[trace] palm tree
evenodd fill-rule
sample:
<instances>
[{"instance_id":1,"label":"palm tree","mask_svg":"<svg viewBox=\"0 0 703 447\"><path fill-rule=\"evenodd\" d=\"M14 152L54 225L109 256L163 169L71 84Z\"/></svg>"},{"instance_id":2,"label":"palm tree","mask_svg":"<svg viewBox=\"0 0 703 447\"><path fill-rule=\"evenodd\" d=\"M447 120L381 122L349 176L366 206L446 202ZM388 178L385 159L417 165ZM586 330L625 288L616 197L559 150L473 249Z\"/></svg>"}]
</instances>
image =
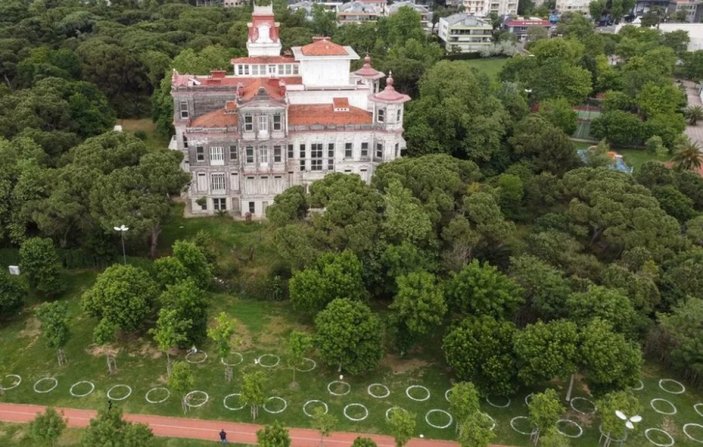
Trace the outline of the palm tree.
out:
<instances>
[{"instance_id":1,"label":"palm tree","mask_svg":"<svg viewBox=\"0 0 703 447\"><path fill-rule=\"evenodd\" d=\"M688 119L690 125L696 125L698 120L703 120L703 108L699 105L693 105L695 106L690 106L685 109L685 115Z\"/></svg>"},{"instance_id":2,"label":"palm tree","mask_svg":"<svg viewBox=\"0 0 703 447\"><path fill-rule=\"evenodd\" d=\"M677 150L672 158L675 169L680 171L689 170L699 170L703 164L703 154L698 144L687 138L687 139L677 146Z\"/></svg>"}]
</instances>

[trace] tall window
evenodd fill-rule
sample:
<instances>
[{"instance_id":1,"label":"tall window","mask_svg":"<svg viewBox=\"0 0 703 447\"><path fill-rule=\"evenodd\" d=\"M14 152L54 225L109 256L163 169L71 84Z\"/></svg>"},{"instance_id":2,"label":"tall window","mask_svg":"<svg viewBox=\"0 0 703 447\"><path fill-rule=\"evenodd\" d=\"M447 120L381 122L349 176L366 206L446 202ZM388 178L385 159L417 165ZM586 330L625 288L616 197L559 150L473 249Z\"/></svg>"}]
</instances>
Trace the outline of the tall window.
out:
<instances>
[{"instance_id":1,"label":"tall window","mask_svg":"<svg viewBox=\"0 0 703 447\"><path fill-rule=\"evenodd\" d=\"M179 107L181 120L189 117L188 105L187 101L181 101Z\"/></svg>"},{"instance_id":2,"label":"tall window","mask_svg":"<svg viewBox=\"0 0 703 447\"><path fill-rule=\"evenodd\" d=\"M323 147L322 143L311 144L311 171L321 171L322 169Z\"/></svg>"},{"instance_id":3,"label":"tall window","mask_svg":"<svg viewBox=\"0 0 703 447\"><path fill-rule=\"evenodd\" d=\"M361 145L361 151L360 156L363 157L368 157L368 153L369 143L367 142L362 142Z\"/></svg>"},{"instance_id":4,"label":"tall window","mask_svg":"<svg viewBox=\"0 0 703 447\"><path fill-rule=\"evenodd\" d=\"M238 173L234 172L233 171L230 175L230 189L236 191L240 190L239 189L239 177Z\"/></svg>"},{"instance_id":5,"label":"tall window","mask_svg":"<svg viewBox=\"0 0 703 447\"><path fill-rule=\"evenodd\" d=\"M257 76L259 73L259 65L253 65L251 66L252 70L252 75Z\"/></svg>"},{"instance_id":6,"label":"tall window","mask_svg":"<svg viewBox=\"0 0 703 447\"><path fill-rule=\"evenodd\" d=\"M383 123L385 119L385 110L383 109L377 109L377 122L379 123Z\"/></svg>"},{"instance_id":7,"label":"tall window","mask_svg":"<svg viewBox=\"0 0 703 447\"><path fill-rule=\"evenodd\" d=\"M377 143L376 146L376 158L382 159L383 157L383 143Z\"/></svg>"},{"instance_id":8,"label":"tall window","mask_svg":"<svg viewBox=\"0 0 703 447\"><path fill-rule=\"evenodd\" d=\"M225 175L222 173L215 174L211 174L211 191L214 192L224 193L225 189Z\"/></svg>"},{"instance_id":9,"label":"tall window","mask_svg":"<svg viewBox=\"0 0 703 447\"><path fill-rule=\"evenodd\" d=\"M262 146L259 146L259 163L265 164L268 163L268 147L264 145L260 145Z\"/></svg>"},{"instance_id":10,"label":"tall window","mask_svg":"<svg viewBox=\"0 0 703 447\"><path fill-rule=\"evenodd\" d=\"M287 154L288 160L290 160L294 159L294 146L293 144L289 144L287 148Z\"/></svg>"},{"instance_id":11,"label":"tall window","mask_svg":"<svg viewBox=\"0 0 703 447\"><path fill-rule=\"evenodd\" d=\"M223 165L224 163L224 152L223 147L210 147L210 164L213 165Z\"/></svg>"},{"instance_id":12,"label":"tall window","mask_svg":"<svg viewBox=\"0 0 703 447\"><path fill-rule=\"evenodd\" d=\"M247 131L253 131L253 118L251 114L245 114L244 117L244 130Z\"/></svg>"},{"instance_id":13,"label":"tall window","mask_svg":"<svg viewBox=\"0 0 703 447\"><path fill-rule=\"evenodd\" d=\"M264 132L268 131L268 116L266 115L260 115L258 118L258 131L260 132Z\"/></svg>"},{"instance_id":14,"label":"tall window","mask_svg":"<svg viewBox=\"0 0 703 447\"><path fill-rule=\"evenodd\" d=\"M298 64L294 64L292 66L294 76L299 74L299 68Z\"/></svg>"},{"instance_id":15,"label":"tall window","mask_svg":"<svg viewBox=\"0 0 703 447\"><path fill-rule=\"evenodd\" d=\"M247 146L245 150L246 154L246 163L249 164L254 163L254 150L252 146Z\"/></svg>"},{"instance_id":16,"label":"tall window","mask_svg":"<svg viewBox=\"0 0 703 447\"><path fill-rule=\"evenodd\" d=\"M399 157L400 153L399 155L399 145L397 142L395 145L395 158Z\"/></svg>"},{"instance_id":17,"label":"tall window","mask_svg":"<svg viewBox=\"0 0 703 447\"><path fill-rule=\"evenodd\" d=\"M301 171L305 171L306 165L306 160L305 162L306 154L306 147L304 143L299 146L300 168Z\"/></svg>"},{"instance_id":18,"label":"tall window","mask_svg":"<svg viewBox=\"0 0 703 447\"><path fill-rule=\"evenodd\" d=\"M397 110L396 117L396 121L399 123L403 122L402 121L402 111L399 107Z\"/></svg>"},{"instance_id":19,"label":"tall window","mask_svg":"<svg viewBox=\"0 0 703 447\"><path fill-rule=\"evenodd\" d=\"M226 199L224 198L213 198L213 202L214 208L217 211L222 211L226 210Z\"/></svg>"},{"instance_id":20,"label":"tall window","mask_svg":"<svg viewBox=\"0 0 703 447\"><path fill-rule=\"evenodd\" d=\"M207 191L207 177L205 173L198 173L197 176L197 190L199 191L203 191L203 192Z\"/></svg>"},{"instance_id":21,"label":"tall window","mask_svg":"<svg viewBox=\"0 0 703 447\"><path fill-rule=\"evenodd\" d=\"M335 147L334 143L329 143L328 146L328 162L327 169L330 170L334 170L334 159Z\"/></svg>"},{"instance_id":22,"label":"tall window","mask_svg":"<svg viewBox=\"0 0 703 447\"><path fill-rule=\"evenodd\" d=\"M229 148L229 153L230 161L233 162L237 161L238 157L238 149L236 145L230 145Z\"/></svg>"},{"instance_id":23,"label":"tall window","mask_svg":"<svg viewBox=\"0 0 703 447\"><path fill-rule=\"evenodd\" d=\"M280 113L275 113L273 116L273 129L274 131L281 130L282 128L282 117Z\"/></svg>"},{"instance_id":24,"label":"tall window","mask_svg":"<svg viewBox=\"0 0 703 447\"><path fill-rule=\"evenodd\" d=\"M353 147L352 143L348 143L350 142L346 143L345 144L345 151L344 158L347 159L351 159L353 155L352 152Z\"/></svg>"},{"instance_id":25,"label":"tall window","mask_svg":"<svg viewBox=\"0 0 703 447\"><path fill-rule=\"evenodd\" d=\"M188 148L188 140L186 135L184 133L183 138L183 146L184 148Z\"/></svg>"},{"instance_id":26,"label":"tall window","mask_svg":"<svg viewBox=\"0 0 703 447\"><path fill-rule=\"evenodd\" d=\"M204 147L202 146L197 146L196 149L196 161L202 162L200 161L205 161L205 154Z\"/></svg>"},{"instance_id":27,"label":"tall window","mask_svg":"<svg viewBox=\"0 0 703 447\"><path fill-rule=\"evenodd\" d=\"M274 146L274 162L277 163L281 162L282 160L282 146L278 145Z\"/></svg>"},{"instance_id":28,"label":"tall window","mask_svg":"<svg viewBox=\"0 0 703 447\"><path fill-rule=\"evenodd\" d=\"M255 214L255 202L251 201L247 203L249 204L248 205L249 213L254 214Z\"/></svg>"}]
</instances>

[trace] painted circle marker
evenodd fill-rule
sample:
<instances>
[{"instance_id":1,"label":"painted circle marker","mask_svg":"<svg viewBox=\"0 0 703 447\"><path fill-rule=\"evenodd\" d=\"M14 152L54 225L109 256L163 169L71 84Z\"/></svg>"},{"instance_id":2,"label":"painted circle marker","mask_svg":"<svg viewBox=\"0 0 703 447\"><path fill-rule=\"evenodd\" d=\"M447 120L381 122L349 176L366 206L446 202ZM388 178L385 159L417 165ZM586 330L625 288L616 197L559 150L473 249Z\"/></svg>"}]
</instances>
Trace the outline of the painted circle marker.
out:
<instances>
[{"instance_id":1,"label":"painted circle marker","mask_svg":"<svg viewBox=\"0 0 703 447\"><path fill-rule=\"evenodd\" d=\"M671 447L675 445L675 441L673 437L667 432L661 429L657 428L647 428L644 433L645 437L649 442L657 447ZM659 433L659 434L667 437L669 442L667 443L662 443L656 442L650 437L652 433Z\"/></svg>"},{"instance_id":2,"label":"painted circle marker","mask_svg":"<svg viewBox=\"0 0 703 447\"><path fill-rule=\"evenodd\" d=\"M429 389L421 385L411 385L406 388L405 393L407 397L414 401L423 402L423 401L427 401L430 397L431 394ZM421 398L413 397L410 391L414 389L419 389L424 391L425 392L425 396Z\"/></svg>"},{"instance_id":3,"label":"painted circle marker","mask_svg":"<svg viewBox=\"0 0 703 447\"><path fill-rule=\"evenodd\" d=\"M374 384L370 384L367 388L367 392L371 397L379 399L387 398L390 394L390 391L388 387L382 384L378 383L372 383ZM372 392L372 388L377 388L375 387L379 387L384 390L383 394L375 394Z\"/></svg>"},{"instance_id":4,"label":"painted circle marker","mask_svg":"<svg viewBox=\"0 0 703 447\"><path fill-rule=\"evenodd\" d=\"M683 426L683 431L686 436L691 440L697 443L703 443L703 439L701 438L696 438L692 436L692 435L687 432L690 427L694 427L699 429L703 429L703 425L702 425L695 423L688 423Z\"/></svg>"},{"instance_id":5,"label":"painted circle marker","mask_svg":"<svg viewBox=\"0 0 703 447\"><path fill-rule=\"evenodd\" d=\"M106 394L107 398L115 401L119 401L127 399L132 393L132 389L130 386L123 384L117 384L108 389L107 393ZM128 390L124 396L113 397L112 394L113 391L120 388Z\"/></svg>"},{"instance_id":6,"label":"painted circle marker","mask_svg":"<svg viewBox=\"0 0 703 447\"><path fill-rule=\"evenodd\" d=\"M153 387L147 391L145 395L145 399L148 403L153 404L157 404L165 402L170 396L170 392L167 388L163 387ZM166 392L166 396L162 399L154 399L150 398L151 393L156 392L158 391L164 391Z\"/></svg>"},{"instance_id":7,"label":"painted circle marker","mask_svg":"<svg viewBox=\"0 0 703 447\"><path fill-rule=\"evenodd\" d=\"M58 381L56 378L52 377L43 377L45 378L41 378L34 383L33 388L34 392L37 393L41 394L48 393L54 390L58 385ZM52 382L52 385L47 389L39 389L38 385L44 381L48 381Z\"/></svg>"},{"instance_id":8,"label":"painted circle marker","mask_svg":"<svg viewBox=\"0 0 703 447\"><path fill-rule=\"evenodd\" d=\"M21 384L22 380L21 376L20 376L16 374L8 374L4 376L6 377L4 378L11 378L15 379L14 383L11 385L6 387L1 385L0 386L0 390L5 391L11 390L16 388Z\"/></svg>"},{"instance_id":9,"label":"painted circle marker","mask_svg":"<svg viewBox=\"0 0 703 447\"><path fill-rule=\"evenodd\" d=\"M192 408L197 408L201 407L207 403L209 399L209 395L206 392L198 390L193 390L195 391L191 391L184 396L184 402L187 407ZM204 397L201 402L195 404L191 403L191 399L195 396Z\"/></svg>"},{"instance_id":10,"label":"painted circle marker","mask_svg":"<svg viewBox=\"0 0 703 447\"><path fill-rule=\"evenodd\" d=\"M502 398L507 400L505 404L497 404L493 402L490 400L490 396L486 396L485 401L490 405L496 408L505 408L509 407L511 403L511 399L507 397Z\"/></svg>"},{"instance_id":11,"label":"painted circle marker","mask_svg":"<svg viewBox=\"0 0 703 447\"><path fill-rule=\"evenodd\" d=\"M559 419L556 423L556 430L562 435L568 438L572 438L573 439L581 437L583 434L583 428L576 422L572 420L568 419ZM568 433L559 427L560 424L565 424L574 427L578 430L577 434Z\"/></svg>"},{"instance_id":12,"label":"painted circle marker","mask_svg":"<svg viewBox=\"0 0 703 447\"><path fill-rule=\"evenodd\" d=\"M666 379L660 379L658 383L659 387L664 391L668 393L677 395L685 393L686 389L682 383L672 379L664 378ZM680 388L677 390L672 390L665 387L664 384L673 384Z\"/></svg>"},{"instance_id":13,"label":"painted circle marker","mask_svg":"<svg viewBox=\"0 0 703 447\"><path fill-rule=\"evenodd\" d=\"M449 427L453 422L453 418L451 414L446 411L439 409L430 409L425 416L425 422L430 426L437 429L445 429ZM429 421L430 414L436 414L434 413L443 414L448 418L448 422L446 424L442 425L435 424Z\"/></svg>"},{"instance_id":14,"label":"painted circle marker","mask_svg":"<svg viewBox=\"0 0 703 447\"><path fill-rule=\"evenodd\" d=\"M193 364L200 364L206 361L206 360L208 356L206 352L204 351L197 351L195 352L191 351L186 354L185 358L186 362ZM199 357L195 358L196 355L200 355Z\"/></svg>"},{"instance_id":15,"label":"painted circle marker","mask_svg":"<svg viewBox=\"0 0 703 447\"><path fill-rule=\"evenodd\" d=\"M308 368L302 369L304 368L296 368L297 371L302 372L309 372L313 370L317 367L317 363L312 359L304 357L303 360L311 364L312 365Z\"/></svg>"},{"instance_id":16,"label":"painted circle marker","mask_svg":"<svg viewBox=\"0 0 703 447\"><path fill-rule=\"evenodd\" d=\"M236 411L241 410L246 407L246 404L242 404L241 406L235 407L231 406L227 404L228 399L232 398L233 397L241 397L241 393L233 393L226 395L223 400L223 406L227 409L231 411Z\"/></svg>"},{"instance_id":17,"label":"painted circle marker","mask_svg":"<svg viewBox=\"0 0 703 447\"><path fill-rule=\"evenodd\" d=\"M524 416L518 416L513 418L510 421L510 425L513 430L518 433L524 435L531 435L534 431L535 430L528 431L530 432L523 431L515 427L517 421L525 420L529 423L530 422L528 417Z\"/></svg>"},{"instance_id":18,"label":"painted circle marker","mask_svg":"<svg viewBox=\"0 0 703 447\"><path fill-rule=\"evenodd\" d=\"M586 398L580 397L575 397L571 399L570 406L575 412L585 415L590 415L595 413L597 409L596 404L592 401ZM574 402L585 402L586 405L589 406L589 409L577 408Z\"/></svg>"},{"instance_id":19,"label":"painted circle marker","mask_svg":"<svg viewBox=\"0 0 703 447\"><path fill-rule=\"evenodd\" d=\"M665 399L661 398L655 398L650 401L650 405L653 410L658 413L664 415L673 415L677 414L677 409L673 403ZM667 404L671 407L671 411L667 412L661 410L656 407L655 402L663 402Z\"/></svg>"},{"instance_id":20,"label":"painted circle marker","mask_svg":"<svg viewBox=\"0 0 703 447\"><path fill-rule=\"evenodd\" d=\"M263 406L263 409L267 412L271 414L277 414L281 413L286 410L288 404L286 400L278 396L270 396L266 401ZM277 410L271 410L266 407L267 404L273 400L277 400L283 402L283 406L281 409Z\"/></svg>"},{"instance_id":21,"label":"painted circle marker","mask_svg":"<svg viewBox=\"0 0 703 447\"><path fill-rule=\"evenodd\" d=\"M328 410L328 405L324 402L320 400L316 400L312 399L314 400L309 400L305 402L302 408L305 415L309 417L311 417L314 415L307 411L307 406L314 403L321 404L324 408L324 414L327 414L329 409Z\"/></svg>"},{"instance_id":22,"label":"painted circle marker","mask_svg":"<svg viewBox=\"0 0 703 447\"><path fill-rule=\"evenodd\" d=\"M452 391L451 387L450 389L447 389L444 394L445 399L448 403L450 401L450 397L449 397L452 392Z\"/></svg>"},{"instance_id":23,"label":"painted circle marker","mask_svg":"<svg viewBox=\"0 0 703 447\"><path fill-rule=\"evenodd\" d=\"M331 395L338 396L343 396L349 394L351 389L351 385L348 383L343 381L337 380L336 380L329 383L328 383L327 387L328 391ZM332 390L332 386L336 384L338 384L342 386L342 388L346 391L337 392L339 391L334 391Z\"/></svg>"},{"instance_id":24,"label":"painted circle marker","mask_svg":"<svg viewBox=\"0 0 703 447\"><path fill-rule=\"evenodd\" d=\"M526 406L529 406L529 402L531 401L534 396L534 394L533 393L529 393L529 394L525 396L524 401Z\"/></svg>"},{"instance_id":25,"label":"painted circle marker","mask_svg":"<svg viewBox=\"0 0 703 447\"><path fill-rule=\"evenodd\" d=\"M492 426L488 429L492 431L495 429L495 428L497 424L495 419L491 416L488 414L484 412L479 412L479 414L491 421Z\"/></svg>"},{"instance_id":26,"label":"painted circle marker","mask_svg":"<svg viewBox=\"0 0 703 447\"><path fill-rule=\"evenodd\" d=\"M642 380L638 379L638 384L637 386L632 388L632 390L636 391L640 391L644 389L644 384Z\"/></svg>"},{"instance_id":27,"label":"painted circle marker","mask_svg":"<svg viewBox=\"0 0 703 447\"><path fill-rule=\"evenodd\" d=\"M343 415L348 419L354 422L362 421L366 419L368 417L369 413L368 409L362 404L360 403L351 403L347 405L346 405L343 410ZM364 412L364 415L360 417L352 417L348 415L348 409L353 407L356 408L362 408Z\"/></svg>"},{"instance_id":28,"label":"painted circle marker","mask_svg":"<svg viewBox=\"0 0 703 447\"><path fill-rule=\"evenodd\" d=\"M272 354L263 354L256 359L256 363L261 366L267 368L273 368L277 366L280 362L280 357L276 355ZM263 359L265 359L266 358L273 358L276 360L272 363L264 363Z\"/></svg>"},{"instance_id":29,"label":"painted circle marker","mask_svg":"<svg viewBox=\"0 0 703 447\"><path fill-rule=\"evenodd\" d=\"M390 421L390 413L394 410L402 411L406 411L406 410L398 406L395 406L388 408L385 413L385 417L387 421Z\"/></svg>"},{"instance_id":30,"label":"painted circle marker","mask_svg":"<svg viewBox=\"0 0 703 447\"><path fill-rule=\"evenodd\" d=\"M697 414L703 417L703 403L697 403L693 405L694 411L696 411Z\"/></svg>"},{"instance_id":31,"label":"painted circle marker","mask_svg":"<svg viewBox=\"0 0 703 447\"><path fill-rule=\"evenodd\" d=\"M236 366L242 363L244 359L242 354L238 352L231 352L230 355L235 355L233 356L237 357L238 361L232 362L226 362L224 358L220 358L220 362L225 366Z\"/></svg>"},{"instance_id":32,"label":"painted circle marker","mask_svg":"<svg viewBox=\"0 0 703 447\"><path fill-rule=\"evenodd\" d=\"M69 392L71 396L81 398L87 396L93 392L95 388L95 384L89 381L80 381L75 383L70 387ZM86 384L89 386L89 390L87 392L83 393L78 393L74 392L74 389L79 386L84 385L82 384Z\"/></svg>"}]
</instances>

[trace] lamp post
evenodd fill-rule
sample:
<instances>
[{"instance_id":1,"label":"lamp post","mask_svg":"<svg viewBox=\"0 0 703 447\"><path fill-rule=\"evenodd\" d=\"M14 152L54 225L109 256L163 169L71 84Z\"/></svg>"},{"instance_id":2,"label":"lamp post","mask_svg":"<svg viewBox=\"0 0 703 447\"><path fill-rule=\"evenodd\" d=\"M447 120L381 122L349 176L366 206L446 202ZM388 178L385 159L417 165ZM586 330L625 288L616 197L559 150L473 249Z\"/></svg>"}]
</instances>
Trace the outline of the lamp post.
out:
<instances>
[{"instance_id":1,"label":"lamp post","mask_svg":"<svg viewBox=\"0 0 703 447\"><path fill-rule=\"evenodd\" d=\"M123 252L123 263L126 264L126 255L124 239L124 234L130 229L124 225L120 225L119 227L117 226L114 227L114 230L120 233Z\"/></svg>"}]
</instances>

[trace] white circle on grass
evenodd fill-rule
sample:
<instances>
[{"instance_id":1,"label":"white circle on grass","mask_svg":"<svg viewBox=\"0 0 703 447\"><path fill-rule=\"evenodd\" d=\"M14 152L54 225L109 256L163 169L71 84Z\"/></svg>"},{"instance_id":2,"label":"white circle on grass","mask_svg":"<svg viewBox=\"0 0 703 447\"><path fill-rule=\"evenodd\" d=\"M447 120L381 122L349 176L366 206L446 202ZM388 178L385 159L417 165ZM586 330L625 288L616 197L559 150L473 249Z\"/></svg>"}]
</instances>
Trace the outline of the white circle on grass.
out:
<instances>
[{"instance_id":1,"label":"white circle on grass","mask_svg":"<svg viewBox=\"0 0 703 447\"><path fill-rule=\"evenodd\" d=\"M343 415L348 419L351 421L356 422L365 420L369 415L369 411L368 411L367 407L360 403L351 403L347 405L346 405L343 410ZM349 408L352 408L350 407L361 408L364 410L364 415L361 417L352 417L347 414Z\"/></svg>"},{"instance_id":2,"label":"white circle on grass","mask_svg":"<svg viewBox=\"0 0 703 447\"><path fill-rule=\"evenodd\" d=\"M644 389L644 384L642 380L640 379L638 379L638 386L632 388L632 390L636 391L640 391Z\"/></svg>"},{"instance_id":3,"label":"white circle on grass","mask_svg":"<svg viewBox=\"0 0 703 447\"><path fill-rule=\"evenodd\" d=\"M485 399L488 404L496 408L505 408L509 407L511 403L511 399L508 397L501 397L507 400L505 404L497 404L491 401L490 396L486 396ZM499 397L501 396L496 396Z\"/></svg>"},{"instance_id":4,"label":"white circle on grass","mask_svg":"<svg viewBox=\"0 0 703 447\"><path fill-rule=\"evenodd\" d=\"M273 368L277 366L280 362L280 357L274 354L263 354L256 359L256 363L260 366L264 367L265 368ZM272 363L265 364L263 361L264 357L265 358L273 358L276 360Z\"/></svg>"},{"instance_id":5,"label":"white circle on grass","mask_svg":"<svg viewBox=\"0 0 703 447\"><path fill-rule=\"evenodd\" d=\"M703 408L703 403L697 403L693 405L694 411L699 415L703 417L703 410L698 407Z\"/></svg>"},{"instance_id":6,"label":"white circle on grass","mask_svg":"<svg viewBox=\"0 0 703 447\"><path fill-rule=\"evenodd\" d=\"M85 397L92 393L94 391L95 387L94 383L89 381L80 381L75 383L70 387L69 392L71 396L80 398ZM74 390L77 387L84 384L86 384L89 386L89 390L87 392L83 393L75 393Z\"/></svg>"},{"instance_id":7,"label":"white circle on grass","mask_svg":"<svg viewBox=\"0 0 703 447\"><path fill-rule=\"evenodd\" d=\"M200 364L206 361L206 360L208 356L206 352L202 351L198 350L200 351L191 351L186 354L185 358L186 362L193 364ZM193 358L198 354L203 354L199 357L197 358Z\"/></svg>"},{"instance_id":8,"label":"white circle on grass","mask_svg":"<svg viewBox=\"0 0 703 447\"><path fill-rule=\"evenodd\" d=\"M145 395L145 399L148 403L153 404L157 404L165 402L170 396L170 392L167 388L163 387L153 387L147 391ZM156 392L158 391L165 391L166 395L163 399L157 400L152 399L149 397L151 393Z\"/></svg>"},{"instance_id":9,"label":"white circle on grass","mask_svg":"<svg viewBox=\"0 0 703 447\"><path fill-rule=\"evenodd\" d=\"M450 397L449 397L453 390L452 388L448 389L447 389L444 394L445 400L448 402L450 402Z\"/></svg>"},{"instance_id":10,"label":"white circle on grass","mask_svg":"<svg viewBox=\"0 0 703 447\"><path fill-rule=\"evenodd\" d=\"M278 396L270 396L266 401L263 406L263 409L267 412L271 414L277 414L281 413L286 410L288 404L286 400ZM283 402L283 406L281 409L277 410L271 410L266 407L266 404L272 401L275 400Z\"/></svg>"},{"instance_id":11,"label":"white circle on grass","mask_svg":"<svg viewBox=\"0 0 703 447\"><path fill-rule=\"evenodd\" d=\"M673 379L666 378L664 379L660 379L658 383L659 387L664 391L671 394L679 395L685 393L686 389L682 383L677 381ZM679 389L673 391L667 388L663 385L666 383L670 383L675 385L679 387Z\"/></svg>"},{"instance_id":12,"label":"white circle on grass","mask_svg":"<svg viewBox=\"0 0 703 447\"><path fill-rule=\"evenodd\" d=\"M446 411L439 409L430 409L425 416L425 422L430 426L437 429L445 429L449 427L453 422L453 418L451 414ZM443 425L435 424L429 421L430 414L434 414L437 413L445 415L448 419L447 423Z\"/></svg>"},{"instance_id":13,"label":"white circle on grass","mask_svg":"<svg viewBox=\"0 0 703 447\"><path fill-rule=\"evenodd\" d=\"M106 396L110 399L115 401L119 401L127 399L132 393L132 389L130 386L123 384L117 384L108 389ZM125 395L124 396L114 397L112 396L112 392L117 389L121 389L120 388L126 389L127 390Z\"/></svg>"},{"instance_id":14,"label":"white circle on grass","mask_svg":"<svg viewBox=\"0 0 703 447\"><path fill-rule=\"evenodd\" d=\"M592 401L586 398L582 397L575 397L571 399L570 405L573 410L578 413L585 415L590 415L595 413L597 409L596 404ZM588 405L592 408L589 410L584 410L577 408L574 402L578 402L584 401Z\"/></svg>"},{"instance_id":15,"label":"white circle on grass","mask_svg":"<svg viewBox=\"0 0 703 447\"><path fill-rule=\"evenodd\" d=\"M658 447L671 447L675 445L675 441L673 437L667 432L661 429L657 428L647 428L644 433L646 439L652 444ZM650 438L650 433L655 433L653 432L659 433L669 438L669 443L663 444L665 443L658 443L654 441Z\"/></svg>"},{"instance_id":16,"label":"white circle on grass","mask_svg":"<svg viewBox=\"0 0 703 447\"><path fill-rule=\"evenodd\" d=\"M372 383L374 384L370 384L367 388L367 391L370 396L374 398L381 399L386 398L390 395L390 391L388 387L387 386L380 383ZM376 388L377 387L381 388L384 390L383 394L375 394L372 392L372 388Z\"/></svg>"},{"instance_id":17,"label":"white circle on grass","mask_svg":"<svg viewBox=\"0 0 703 447\"><path fill-rule=\"evenodd\" d=\"M4 378L14 378L15 382L11 385L6 387L1 385L0 386L0 390L5 391L11 390L16 388L21 384L22 380L21 376L20 376L16 374L8 374L4 376L6 377Z\"/></svg>"},{"instance_id":18,"label":"white circle on grass","mask_svg":"<svg viewBox=\"0 0 703 447\"><path fill-rule=\"evenodd\" d=\"M703 425L702 425L695 423L688 423L683 426L683 431L686 436L691 440L697 443L703 443L703 439L699 438L696 438L689 434L687 430L691 427L695 427L701 429L703 429Z\"/></svg>"},{"instance_id":19,"label":"white circle on grass","mask_svg":"<svg viewBox=\"0 0 703 447\"><path fill-rule=\"evenodd\" d=\"M242 363L244 359L242 354L238 352L231 352L230 355L235 355L238 359L238 361L232 363L226 362L224 358L220 358L220 362L225 366L236 366Z\"/></svg>"},{"instance_id":20,"label":"white circle on grass","mask_svg":"<svg viewBox=\"0 0 703 447\"><path fill-rule=\"evenodd\" d=\"M534 394L533 393L529 393L529 394L525 396L524 401L526 406L529 406L529 404L533 398L534 396Z\"/></svg>"},{"instance_id":21,"label":"white circle on grass","mask_svg":"<svg viewBox=\"0 0 703 447\"><path fill-rule=\"evenodd\" d=\"M207 403L209 399L209 395L206 392L198 390L194 390L187 393L184 397L184 402L187 407L192 408L197 408L201 407ZM204 395L203 401L195 404L191 404L191 399L195 396L199 396L202 398Z\"/></svg>"},{"instance_id":22,"label":"white circle on grass","mask_svg":"<svg viewBox=\"0 0 703 447\"><path fill-rule=\"evenodd\" d=\"M338 396L343 396L349 394L351 389L351 385L348 383L343 381L337 380L336 380L329 383L328 383L327 387L328 391L331 395ZM346 390L341 392L337 392L332 390L332 386L336 384L340 384Z\"/></svg>"},{"instance_id":23,"label":"white circle on grass","mask_svg":"<svg viewBox=\"0 0 703 447\"><path fill-rule=\"evenodd\" d=\"M390 413L395 410L398 411L406 411L406 410L398 406L395 406L388 408L385 413L385 417L387 421L390 421Z\"/></svg>"},{"instance_id":24,"label":"white circle on grass","mask_svg":"<svg viewBox=\"0 0 703 447\"><path fill-rule=\"evenodd\" d=\"M524 435L531 435L535 431L533 430L532 430L528 432L522 431L519 429L515 427L516 421L520 420L524 420L528 421L528 424L530 422L528 417L524 416L519 416L512 418L510 421L510 425L513 430L518 433Z\"/></svg>"},{"instance_id":25,"label":"white circle on grass","mask_svg":"<svg viewBox=\"0 0 703 447\"><path fill-rule=\"evenodd\" d=\"M406 388L405 392L407 397L414 401L423 402L423 401L427 401L430 397L431 394L429 389L421 385L411 385ZM424 391L425 392L425 396L421 398L413 397L410 391L414 389L419 389Z\"/></svg>"},{"instance_id":26,"label":"white circle on grass","mask_svg":"<svg viewBox=\"0 0 703 447\"><path fill-rule=\"evenodd\" d=\"M303 361L310 363L312 365L308 368L304 368L306 369L300 368L295 368L297 371L305 373L305 372L309 372L315 369L317 365L315 361L315 360L309 358L303 357Z\"/></svg>"},{"instance_id":27,"label":"white circle on grass","mask_svg":"<svg viewBox=\"0 0 703 447\"><path fill-rule=\"evenodd\" d=\"M653 410L658 413L664 415L673 415L677 414L677 409L673 403L665 399L661 398L655 398L650 401L650 405ZM671 407L671 411L667 412L661 410L656 407L655 402L663 402L667 404Z\"/></svg>"},{"instance_id":28,"label":"white circle on grass","mask_svg":"<svg viewBox=\"0 0 703 447\"><path fill-rule=\"evenodd\" d=\"M556 430L562 435L568 438L572 438L573 439L581 437L583 434L583 428L576 422L572 420L568 419L559 419L556 423ZM578 430L578 434L571 434L566 432L559 428L559 424L565 424L570 425L574 427Z\"/></svg>"},{"instance_id":29,"label":"white circle on grass","mask_svg":"<svg viewBox=\"0 0 703 447\"><path fill-rule=\"evenodd\" d=\"M34 392L37 393L41 394L48 393L54 390L58 385L58 381L56 378L52 377L43 377L45 378L41 378L34 383L33 388ZM52 387L51 385L48 389L42 390L43 389L38 389L38 385L45 381L51 381L52 383Z\"/></svg>"},{"instance_id":30,"label":"white circle on grass","mask_svg":"<svg viewBox=\"0 0 703 447\"><path fill-rule=\"evenodd\" d=\"M305 402L302 408L305 415L309 417L313 417L313 414L310 414L307 410L307 405L315 403L320 404L324 407L324 411L323 415L328 413L328 405L324 402L320 400L316 400L312 399L314 400L309 400Z\"/></svg>"},{"instance_id":31,"label":"white circle on grass","mask_svg":"<svg viewBox=\"0 0 703 447\"><path fill-rule=\"evenodd\" d=\"M226 395L223 400L223 406L227 409L231 411L236 411L241 410L246 407L246 403L238 407L234 407L227 404L228 399L232 398L233 397L241 397L241 393L233 393Z\"/></svg>"}]
</instances>

